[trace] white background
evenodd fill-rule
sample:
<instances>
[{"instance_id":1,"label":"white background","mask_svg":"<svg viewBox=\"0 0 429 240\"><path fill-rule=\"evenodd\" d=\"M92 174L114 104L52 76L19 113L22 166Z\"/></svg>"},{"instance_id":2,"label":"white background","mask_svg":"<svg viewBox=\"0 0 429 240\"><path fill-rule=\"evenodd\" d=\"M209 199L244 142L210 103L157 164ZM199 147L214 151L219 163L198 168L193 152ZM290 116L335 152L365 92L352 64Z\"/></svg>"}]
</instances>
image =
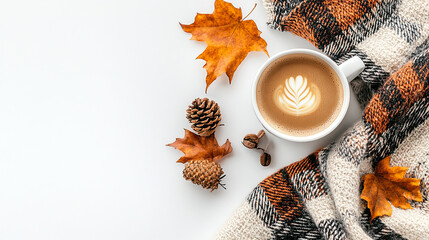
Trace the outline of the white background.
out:
<instances>
[{"instance_id":1,"label":"white background","mask_svg":"<svg viewBox=\"0 0 429 240\"><path fill-rule=\"evenodd\" d=\"M224 74L211 85L206 96L204 61L194 59L206 48L204 43L188 40L192 36L180 30L179 21L186 24L192 23L196 12L209 13L213 11L213 0L151 1L141 0L43 0L38 1L0 0L0 240L55 239L208 239L214 234L257 183L280 168L296 161L333 140L360 117L360 111L354 98L345 119L339 129L324 139L310 143L291 143L269 135L272 164L263 168L259 163L259 153L245 148L240 144L244 134L257 132L261 127L255 116L250 102L251 84L258 69L268 58L263 52L251 52L237 70L230 86ZM183 165L175 162L181 156L181 152L165 145L184 135L184 128L191 128L184 115L187 107L195 97L209 97L221 105L223 127L218 128L216 136L222 145L228 137L232 143L233 152L221 162L225 173L227 190L220 189L210 192L182 179ZM268 44L268 51L271 56L283 50L300 47L313 48L309 43L291 34L274 31L267 27L265 11L260 1L232 0L233 4L247 14L257 1L258 6L248 19L254 19Z\"/></svg>"}]
</instances>

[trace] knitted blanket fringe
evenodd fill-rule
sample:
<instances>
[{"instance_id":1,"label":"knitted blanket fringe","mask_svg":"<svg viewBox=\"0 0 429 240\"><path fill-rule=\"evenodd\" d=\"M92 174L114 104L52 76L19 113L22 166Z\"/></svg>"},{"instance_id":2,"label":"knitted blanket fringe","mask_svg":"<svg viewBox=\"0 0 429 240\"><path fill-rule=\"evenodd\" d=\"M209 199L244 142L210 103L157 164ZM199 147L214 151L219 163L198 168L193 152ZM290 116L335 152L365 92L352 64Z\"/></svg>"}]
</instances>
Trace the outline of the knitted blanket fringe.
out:
<instances>
[{"instance_id":1,"label":"knitted blanket fringe","mask_svg":"<svg viewBox=\"0 0 429 240\"><path fill-rule=\"evenodd\" d=\"M216 235L216 239L398 239L429 239L429 49L429 5L426 0L263 0L268 15L268 24L274 29L291 32L308 40L339 64L353 56L359 56L366 63L366 70L351 84L361 104L365 108L362 119L358 122L338 140L330 145L311 154L307 157L280 170L259 183ZM421 188L424 202L411 202L413 209L405 210L393 207L392 216L379 217L370 222L370 213L360 196L362 175L373 172L374 165L387 156L391 156L391 165L409 167L406 176L422 179Z\"/></svg>"}]
</instances>

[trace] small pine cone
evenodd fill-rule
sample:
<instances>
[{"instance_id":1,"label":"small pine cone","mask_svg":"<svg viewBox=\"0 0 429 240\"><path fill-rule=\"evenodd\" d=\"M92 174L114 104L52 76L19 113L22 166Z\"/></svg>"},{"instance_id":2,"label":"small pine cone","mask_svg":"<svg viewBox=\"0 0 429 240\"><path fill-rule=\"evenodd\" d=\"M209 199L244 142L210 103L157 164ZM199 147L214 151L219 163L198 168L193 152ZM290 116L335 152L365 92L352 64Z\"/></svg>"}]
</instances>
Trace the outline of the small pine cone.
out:
<instances>
[{"instance_id":1,"label":"small pine cone","mask_svg":"<svg viewBox=\"0 0 429 240\"><path fill-rule=\"evenodd\" d=\"M208 136L212 134L220 123L221 119L221 115L219 105L214 101L207 98L201 99L197 97L192 103L187 110L187 115L186 117L192 125L192 129L202 136Z\"/></svg>"},{"instance_id":2,"label":"small pine cone","mask_svg":"<svg viewBox=\"0 0 429 240\"><path fill-rule=\"evenodd\" d=\"M185 164L185 167L183 171L183 177L187 180L191 180L195 184L200 185L204 188L212 191L218 188L218 185L225 186L219 181L224 177L222 168L221 168L220 164L213 161L207 160L191 160Z\"/></svg>"}]
</instances>

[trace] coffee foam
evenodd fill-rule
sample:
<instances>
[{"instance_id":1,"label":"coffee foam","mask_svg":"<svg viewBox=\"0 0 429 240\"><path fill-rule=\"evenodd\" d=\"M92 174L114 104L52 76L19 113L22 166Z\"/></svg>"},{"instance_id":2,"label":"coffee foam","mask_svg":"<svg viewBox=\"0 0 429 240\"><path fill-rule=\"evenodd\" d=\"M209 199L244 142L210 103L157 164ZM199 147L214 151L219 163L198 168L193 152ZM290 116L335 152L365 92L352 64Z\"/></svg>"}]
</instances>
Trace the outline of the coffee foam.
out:
<instances>
[{"instance_id":1,"label":"coffee foam","mask_svg":"<svg viewBox=\"0 0 429 240\"><path fill-rule=\"evenodd\" d=\"M342 107L344 95L340 79L334 70L326 63L314 56L305 54L293 54L282 57L271 63L263 72L257 85L256 94L257 104L261 114L268 124L275 129L285 134L295 136L307 136L315 134L322 131L331 125L333 121L337 118Z\"/></svg>"},{"instance_id":2,"label":"coffee foam","mask_svg":"<svg viewBox=\"0 0 429 240\"><path fill-rule=\"evenodd\" d=\"M297 116L301 116L309 114L315 111L318 107L320 103L320 91L317 85L308 82L307 78L300 75L294 77L286 78L284 84L279 86L278 87L273 95L273 100L280 109L288 113L293 114Z\"/></svg>"}]
</instances>

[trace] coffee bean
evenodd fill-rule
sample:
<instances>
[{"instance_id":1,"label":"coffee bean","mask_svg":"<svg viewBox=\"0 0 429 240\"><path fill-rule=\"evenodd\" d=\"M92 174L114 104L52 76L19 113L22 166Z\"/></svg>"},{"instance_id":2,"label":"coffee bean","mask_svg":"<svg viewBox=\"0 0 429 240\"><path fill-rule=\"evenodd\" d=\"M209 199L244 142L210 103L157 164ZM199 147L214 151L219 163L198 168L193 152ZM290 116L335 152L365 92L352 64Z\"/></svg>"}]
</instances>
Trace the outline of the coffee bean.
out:
<instances>
[{"instance_id":1,"label":"coffee bean","mask_svg":"<svg viewBox=\"0 0 429 240\"><path fill-rule=\"evenodd\" d=\"M252 149L257 147L259 140L258 136L255 134L247 134L244 138L242 144L248 148Z\"/></svg>"},{"instance_id":2,"label":"coffee bean","mask_svg":"<svg viewBox=\"0 0 429 240\"><path fill-rule=\"evenodd\" d=\"M262 166L266 166L270 165L271 161L271 157L270 154L269 154L265 152L261 154L260 158L260 162Z\"/></svg>"}]
</instances>

